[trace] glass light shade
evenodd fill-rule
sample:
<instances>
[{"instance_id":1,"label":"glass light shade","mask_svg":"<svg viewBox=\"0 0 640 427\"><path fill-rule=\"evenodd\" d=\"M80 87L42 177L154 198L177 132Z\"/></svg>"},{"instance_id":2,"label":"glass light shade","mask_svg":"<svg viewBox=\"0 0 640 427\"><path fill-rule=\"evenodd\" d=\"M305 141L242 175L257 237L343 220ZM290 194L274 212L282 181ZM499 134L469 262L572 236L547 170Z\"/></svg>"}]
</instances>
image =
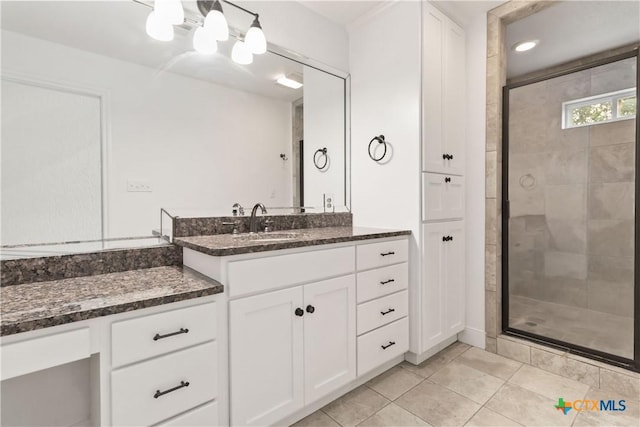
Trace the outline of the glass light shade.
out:
<instances>
[{"instance_id":1,"label":"glass light shade","mask_svg":"<svg viewBox=\"0 0 640 427\"><path fill-rule=\"evenodd\" d=\"M252 26L248 31L245 37L245 43L250 52L254 54L262 54L266 52L267 48L267 44L265 36L262 30L259 26Z\"/></svg>"},{"instance_id":2,"label":"glass light shade","mask_svg":"<svg viewBox=\"0 0 640 427\"><path fill-rule=\"evenodd\" d=\"M234 45L231 56L233 61L239 64L243 65L247 65L253 63L253 55L249 50L244 42L238 39Z\"/></svg>"},{"instance_id":3,"label":"glass light shade","mask_svg":"<svg viewBox=\"0 0 640 427\"><path fill-rule=\"evenodd\" d=\"M166 21L157 15L155 11L152 11L149 15L146 22L146 31L149 36L156 40L161 41L169 41L173 40L174 36L174 32L172 24Z\"/></svg>"},{"instance_id":4,"label":"glass light shade","mask_svg":"<svg viewBox=\"0 0 640 427\"><path fill-rule=\"evenodd\" d=\"M180 0L155 0L154 7L154 11L163 19L171 24L176 25L182 24L184 21L184 10L182 4Z\"/></svg>"},{"instance_id":5,"label":"glass light shade","mask_svg":"<svg viewBox=\"0 0 640 427\"><path fill-rule=\"evenodd\" d=\"M195 50L199 53L206 54L214 54L217 50L217 43L212 31L201 26L195 30L193 40L193 46Z\"/></svg>"},{"instance_id":6,"label":"glass light shade","mask_svg":"<svg viewBox=\"0 0 640 427\"><path fill-rule=\"evenodd\" d=\"M204 27L213 32L214 36L216 40L223 41L228 40L229 34L229 30L227 21L223 13L217 10L211 10L207 15L204 22Z\"/></svg>"}]
</instances>

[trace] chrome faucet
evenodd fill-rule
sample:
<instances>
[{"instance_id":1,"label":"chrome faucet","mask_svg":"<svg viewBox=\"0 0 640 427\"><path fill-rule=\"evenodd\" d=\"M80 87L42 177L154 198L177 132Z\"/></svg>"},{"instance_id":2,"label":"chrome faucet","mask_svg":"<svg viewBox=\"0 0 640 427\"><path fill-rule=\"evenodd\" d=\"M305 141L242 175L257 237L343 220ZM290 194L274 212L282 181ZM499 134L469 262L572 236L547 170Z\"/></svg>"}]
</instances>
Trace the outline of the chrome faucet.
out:
<instances>
[{"instance_id":1,"label":"chrome faucet","mask_svg":"<svg viewBox=\"0 0 640 427\"><path fill-rule=\"evenodd\" d=\"M252 209L250 220L250 232L253 233L257 232L258 227L257 224L257 209L260 208L262 212L262 215L267 214L267 210L263 204L261 203L257 203Z\"/></svg>"}]
</instances>

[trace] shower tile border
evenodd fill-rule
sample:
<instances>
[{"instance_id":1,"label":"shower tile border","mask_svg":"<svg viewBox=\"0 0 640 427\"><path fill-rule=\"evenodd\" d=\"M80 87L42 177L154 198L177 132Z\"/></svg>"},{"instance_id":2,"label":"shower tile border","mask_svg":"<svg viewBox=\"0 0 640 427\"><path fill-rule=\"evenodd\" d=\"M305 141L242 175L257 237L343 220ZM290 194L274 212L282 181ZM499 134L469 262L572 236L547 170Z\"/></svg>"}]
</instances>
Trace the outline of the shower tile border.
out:
<instances>
[{"instance_id":1,"label":"shower tile border","mask_svg":"<svg viewBox=\"0 0 640 427\"><path fill-rule=\"evenodd\" d=\"M499 334L497 338L497 354L511 359L516 360L563 377L579 381L605 391L617 392L637 399L640 395L640 373L631 371L594 360L586 358L561 350L542 345L518 338ZM488 347L486 351L492 351Z\"/></svg>"}]
</instances>

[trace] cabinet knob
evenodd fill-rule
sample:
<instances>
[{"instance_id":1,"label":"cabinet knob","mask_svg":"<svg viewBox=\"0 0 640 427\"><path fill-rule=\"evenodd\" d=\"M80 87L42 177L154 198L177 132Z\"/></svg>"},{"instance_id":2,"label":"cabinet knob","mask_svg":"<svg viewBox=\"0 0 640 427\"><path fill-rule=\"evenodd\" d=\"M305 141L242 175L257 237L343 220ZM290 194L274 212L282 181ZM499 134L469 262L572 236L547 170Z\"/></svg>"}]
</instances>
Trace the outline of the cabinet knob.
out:
<instances>
[{"instance_id":1,"label":"cabinet knob","mask_svg":"<svg viewBox=\"0 0 640 427\"><path fill-rule=\"evenodd\" d=\"M302 317L304 314L304 312L302 308L296 308L295 313L296 316Z\"/></svg>"},{"instance_id":2,"label":"cabinet knob","mask_svg":"<svg viewBox=\"0 0 640 427\"><path fill-rule=\"evenodd\" d=\"M442 239L443 243L444 242L452 241L453 239L453 237L451 236L443 236Z\"/></svg>"},{"instance_id":3,"label":"cabinet knob","mask_svg":"<svg viewBox=\"0 0 640 427\"><path fill-rule=\"evenodd\" d=\"M394 308L390 308L386 311L382 311L380 312L383 316L393 312L396 310Z\"/></svg>"},{"instance_id":4,"label":"cabinet knob","mask_svg":"<svg viewBox=\"0 0 640 427\"><path fill-rule=\"evenodd\" d=\"M314 313L315 309L315 307L311 305L307 305L306 309L307 313Z\"/></svg>"},{"instance_id":5,"label":"cabinet knob","mask_svg":"<svg viewBox=\"0 0 640 427\"><path fill-rule=\"evenodd\" d=\"M448 159L448 155L446 154L442 154L442 158L445 160Z\"/></svg>"},{"instance_id":6,"label":"cabinet knob","mask_svg":"<svg viewBox=\"0 0 640 427\"><path fill-rule=\"evenodd\" d=\"M449 177L445 177L445 183L447 183L451 182L451 178Z\"/></svg>"},{"instance_id":7,"label":"cabinet knob","mask_svg":"<svg viewBox=\"0 0 640 427\"><path fill-rule=\"evenodd\" d=\"M382 349L385 350L390 347L396 344L395 342L391 341L389 341L389 344L385 345L381 345Z\"/></svg>"}]
</instances>

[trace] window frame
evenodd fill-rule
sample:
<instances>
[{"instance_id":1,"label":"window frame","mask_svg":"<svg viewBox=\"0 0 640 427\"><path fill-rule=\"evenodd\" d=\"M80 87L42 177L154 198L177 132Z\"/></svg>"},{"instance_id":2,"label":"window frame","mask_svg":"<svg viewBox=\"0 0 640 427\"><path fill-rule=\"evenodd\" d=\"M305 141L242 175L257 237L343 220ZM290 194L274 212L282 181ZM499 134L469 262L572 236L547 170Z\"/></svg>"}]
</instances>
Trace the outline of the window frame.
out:
<instances>
[{"instance_id":1,"label":"window frame","mask_svg":"<svg viewBox=\"0 0 640 427\"><path fill-rule=\"evenodd\" d=\"M568 101L562 102L562 129L568 129L601 124L625 120L635 119L637 115L637 87L626 89ZM576 124L571 123L571 111L577 108L605 102L611 102L611 119L601 121L592 123ZM618 100L629 97L631 96L636 98L636 115L618 116Z\"/></svg>"}]
</instances>

